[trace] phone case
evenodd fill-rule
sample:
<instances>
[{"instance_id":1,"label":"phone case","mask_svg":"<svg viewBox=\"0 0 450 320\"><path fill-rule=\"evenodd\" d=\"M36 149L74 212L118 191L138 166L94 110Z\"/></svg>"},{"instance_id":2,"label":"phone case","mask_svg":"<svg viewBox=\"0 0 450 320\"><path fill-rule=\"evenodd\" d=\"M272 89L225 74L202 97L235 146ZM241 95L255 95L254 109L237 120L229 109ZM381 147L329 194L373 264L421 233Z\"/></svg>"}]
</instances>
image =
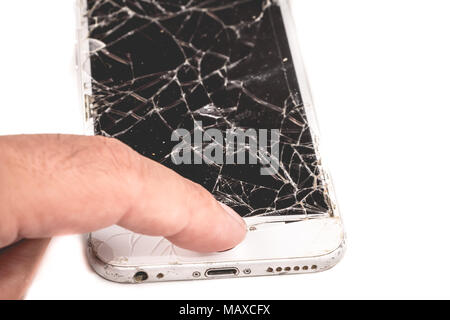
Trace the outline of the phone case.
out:
<instances>
[{"instance_id":1,"label":"phone case","mask_svg":"<svg viewBox=\"0 0 450 320\"><path fill-rule=\"evenodd\" d=\"M89 241L90 261L95 270L107 279L119 282L139 282L214 278L218 276L244 276L314 272L329 269L341 258L344 250L345 236L330 177L324 167L319 150L318 126L298 45L289 0L219 0L127 1L79 0L79 26L78 57L86 122L86 133L103 135L120 139L142 154L175 170L208 188L218 200L230 206L244 217L250 229L246 243L229 252L206 255L177 248L163 238L138 235L116 226L90 234ZM193 167L173 163L173 143L161 137L181 128L194 133L199 123L205 128L199 128L206 135L206 128L215 128L222 132L237 127L271 129L276 126L281 138L267 148L280 151L277 161L272 162L272 154L258 157L253 164L240 167L232 164L213 162ZM277 166L278 172L272 175L261 176L263 164L269 171ZM145 134L153 140L145 145L138 139ZM197 160L203 161L204 152ZM228 155L224 147L224 159Z\"/></svg>"}]
</instances>

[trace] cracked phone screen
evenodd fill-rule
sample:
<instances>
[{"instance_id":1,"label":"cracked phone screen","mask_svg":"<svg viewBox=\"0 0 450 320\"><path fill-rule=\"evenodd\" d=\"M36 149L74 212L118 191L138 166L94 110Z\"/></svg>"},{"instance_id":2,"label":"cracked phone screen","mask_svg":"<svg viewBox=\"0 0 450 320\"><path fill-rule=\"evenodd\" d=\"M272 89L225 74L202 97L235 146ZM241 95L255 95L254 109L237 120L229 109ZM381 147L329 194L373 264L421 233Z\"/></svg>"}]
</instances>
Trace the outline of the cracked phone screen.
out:
<instances>
[{"instance_id":1,"label":"cracked phone screen","mask_svg":"<svg viewBox=\"0 0 450 320\"><path fill-rule=\"evenodd\" d=\"M304 106L279 2L273 0L87 0L87 18L89 31L91 82L92 90L90 109L94 122L96 134L117 138L148 158L157 161L205 187L220 201L228 205L244 217L272 217L332 215L331 203ZM276 145L269 143L266 152L272 149L278 151L277 170L268 175L262 175L261 170L268 162L261 161L236 164L231 161L218 162L202 161L202 149L214 142L216 146L223 144L215 138L192 146L192 163L173 163L173 153L180 141L174 141L173 133L182 128L194 136L199 131L205 135L206 130L215 129L225 136L228 131L237 128L245 130L253 129L261 131L278 130L279 136ZM218 148L215 155L230 160L227 148ZM257 153L257 160L264 160L264 153Z\"/></svg>"}]
</instances>

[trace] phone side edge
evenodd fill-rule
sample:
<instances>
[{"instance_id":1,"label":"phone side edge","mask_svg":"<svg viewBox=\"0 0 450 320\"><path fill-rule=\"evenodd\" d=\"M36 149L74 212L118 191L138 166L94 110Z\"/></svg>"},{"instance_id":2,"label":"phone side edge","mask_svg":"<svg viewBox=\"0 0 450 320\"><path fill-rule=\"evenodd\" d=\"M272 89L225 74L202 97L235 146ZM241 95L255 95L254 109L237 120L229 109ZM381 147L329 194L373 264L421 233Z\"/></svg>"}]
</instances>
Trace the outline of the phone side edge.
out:
<instances>
[{"instance_id":1,"label":"phone side edge","mask_svg":"<svg viewBox=\"0 0 450 320\"><path fill-rule=\"evenodd\" d=\"M208 280L220 278L236 278L264 276L306 274L326 271L337 265L342 259L346 251L346 237L341 223L342 232L343 236L338 246L326 253L308 257L296 257L281 259L272 259L224 262L201 263L179 264L151 265L121 266L105 262L98 257L90 241L88 241L88 261L94 271L103 278L110 281L120 283L139 283L194 280ZM211 269L238 269L237 274L232 276L208 277L205 272ZM146 275L146 280L136 278L136 275Z\"/></svg>"}]
</instances>

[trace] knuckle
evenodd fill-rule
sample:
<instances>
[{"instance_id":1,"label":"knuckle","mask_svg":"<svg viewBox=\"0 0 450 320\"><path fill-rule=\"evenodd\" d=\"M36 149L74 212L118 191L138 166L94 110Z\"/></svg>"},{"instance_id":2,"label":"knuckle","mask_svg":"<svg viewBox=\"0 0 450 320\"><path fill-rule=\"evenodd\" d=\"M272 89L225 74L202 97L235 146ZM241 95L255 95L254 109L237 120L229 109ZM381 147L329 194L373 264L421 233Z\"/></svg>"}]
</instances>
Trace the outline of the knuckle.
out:
<instances>
[{"instance_id":1,"label":"knuckle","mask_svg":"<svg viewBox=\"0 0 450 320\"><path fill-rule=\"evenodd\" d=\"M213 197L204 187L197 183L192 182L190 183L191 187L190 194L192 195L191 199L192 199L194 203L198 204L196 205L190 206L197 209L199 203L202 207L211 208L215 205L215 201Z\"/></svg>"},{"instance_id":2,"label":"knuckle","mask_svg":"<svg viewBox=\"0 0 450 320\"><path fill-rule=\"evenodd\" d=\"M100 137L98 140L97 152L99 153L99 160L103 161L108 164L112 166L115 170L122 171L128 171L133 168L134 158L135 160L134 152L127 146L118 140L109 138Z\"/></svg>"}]
</instances>

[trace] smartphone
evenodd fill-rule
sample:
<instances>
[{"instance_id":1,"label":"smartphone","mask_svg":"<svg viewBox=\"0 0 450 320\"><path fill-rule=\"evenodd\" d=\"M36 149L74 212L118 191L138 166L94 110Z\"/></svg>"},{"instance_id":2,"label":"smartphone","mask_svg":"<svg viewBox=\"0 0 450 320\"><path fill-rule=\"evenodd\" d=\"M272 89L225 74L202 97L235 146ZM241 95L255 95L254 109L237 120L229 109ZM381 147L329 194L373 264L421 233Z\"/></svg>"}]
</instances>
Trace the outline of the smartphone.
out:
<instances>
[{"instance_id":1,"label":"smartphone","mask_svg":"<svg viewBox=\"0 0 450 320\"><path fill-rule=\"evenodd\" d=\"M332 267L342 258L345 248L345 234L330 178L320 155L316 120L303 65L299 52L290 0L129 0L125 1L81 0L77 3L80 11L78 52L87 133L119 139L143 155L162 164L208 189L217 200L231 207L244 218L248 226L248 235L242 244L227 252L202 254L178 248L165 239L136 234L117 226L89 234L88 255L93 269L104 278L117 282L131 283L309 273L323 271Z\"/></svg>"}]
</instances>

